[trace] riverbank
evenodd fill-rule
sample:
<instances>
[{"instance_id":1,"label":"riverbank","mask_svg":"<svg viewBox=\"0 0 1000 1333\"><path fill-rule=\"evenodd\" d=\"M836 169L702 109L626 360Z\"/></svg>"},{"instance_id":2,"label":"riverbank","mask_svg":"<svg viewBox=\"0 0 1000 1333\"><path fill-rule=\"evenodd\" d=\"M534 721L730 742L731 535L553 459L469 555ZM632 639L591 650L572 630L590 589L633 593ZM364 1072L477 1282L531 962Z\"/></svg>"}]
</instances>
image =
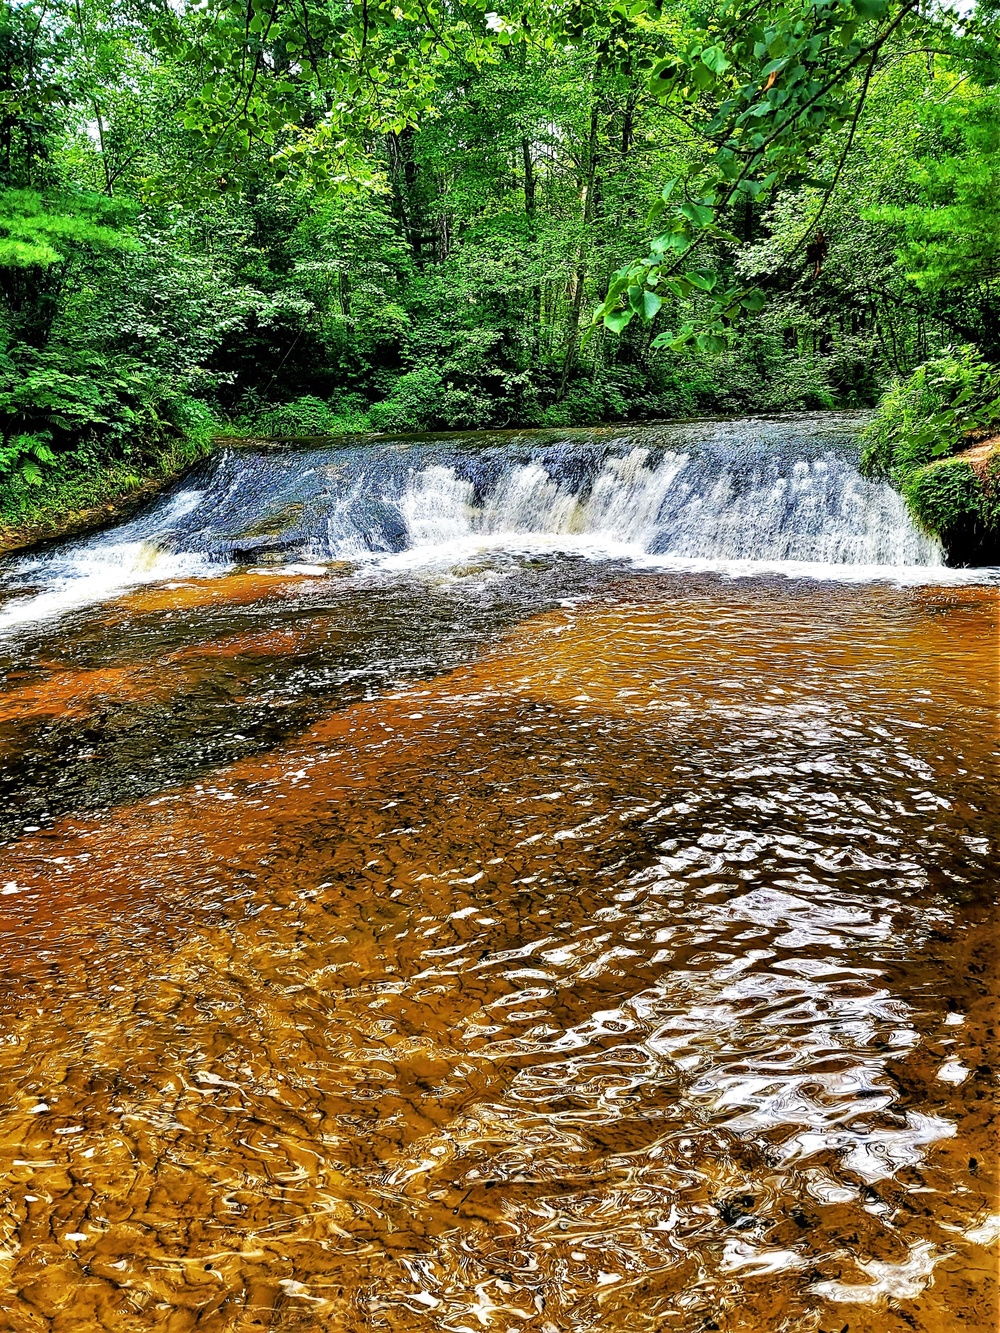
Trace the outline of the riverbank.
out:
<instances>
[{"instance_id":1,"label":"riverbank","mask_svg":"<svg viewBox=\"0 0 1000 1333\"><path fill-rule=\"evenodd\" d=\"M962 568L1000 564L1000 441L992 435L943 458L936 458L922 466L897 469L892 479L918 523L942 542L948 564Z\"/></svg>"},{"instance_id":2,"label":"riverbank","mask_svg":"<svg viewBox=\"0 0 1000 1333\"><path fill-rule=\"evenodd\" d=\"M137 465L134 460L107 462L81 472L77 467L48 468L41 481L33 484L19 476L4 478L0 487L0 557L50 540L82 535L127 517L215 448L215 440L202 438L180 441L149 456Z\"/></svg>"},{"instance_id":3,"label":"riverbank","mask_svg":"<svg viewBox=\"0 0 1000 1333\"><path fill-rule=\"evenodd\" d=\"M907 380L895 382L884 395L861 439L860 469L863 475L888 481L901 494L918 525L941 541L949 566L974 567L1000 564L1000 453L997 448L1000 423L1000 371L971 346L945 349L939 356L920 365Z\"/></svg>"}]
</instances>

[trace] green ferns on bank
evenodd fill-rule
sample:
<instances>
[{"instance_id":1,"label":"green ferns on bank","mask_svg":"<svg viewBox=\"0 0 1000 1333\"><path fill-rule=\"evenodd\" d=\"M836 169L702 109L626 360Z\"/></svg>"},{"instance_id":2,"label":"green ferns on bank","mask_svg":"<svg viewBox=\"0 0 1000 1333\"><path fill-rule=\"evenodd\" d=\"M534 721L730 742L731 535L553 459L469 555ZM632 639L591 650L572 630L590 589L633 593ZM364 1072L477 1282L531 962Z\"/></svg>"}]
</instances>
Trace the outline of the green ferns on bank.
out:
<instances>
[{"instance_id":1,"label":"green ferns on bank","mask_svg":"<svg viewBox=\"0 0 1000 1333\"><path fill-rule=\"evenodd\" d=\"M59 453L85 442L100 445L109 455L147 444L157 446L174 437L208 429L208 410L189 395L181 379L125 355L109 356L62 347L51 347L44 350L22 349L17 356L0 354L0 435L4 441L23 434L34 434Z\"/></svg>"},{"instance_id":2,"label":"green ferns on bank","mask_svg":"<svg viewBox=\"0 0 1000 1333\"><path fill-rule=\"evenodd\" d=\"M81 442L75 449L56 455L36 472L25 466L4 468L9 449L0 451L0 551L77 528L77 519L109 505L117 506L132 494L181 472L211 449L211 436L207 430L183 435L177 434L126 452L124 456L115 457L91 442ZM21 454L14 461L24 461Z\"/></svg>"},{"instance_id":3,"label":"green ferns on bank","mask_svg":"<svg viewBox=\"0 0 1000 1333\"><path fill-rule=\"evenodd\" d=\"M191 397L180 380L125 356L102 357L92 353L52 347L43 350L21 349L17 356L0 354L0 527L30 529L56 515L99 506L127 494L147 481L167 475L190 463L210 448L213 423L206 405Z\"/></svg>"},{"instance_id":4,"label":"green ferns on bank","mask_svg":"<svg viewBox=\"0 0 1000 1333\"><path fill-rule=\"evenodd\" d=\"M903 496L912 514L924 529L941 539L952 563L993 563L1000 547L1000 451L996 451L977 468L964 453L978 442L1000 433L1000 370L983 359L976 347L966 345L947 349L942 355L923 364L905 381L897 381L882 398L874 418L862 436L861 471L866 475L889 480Z\"/></svg>"}]
</instances>

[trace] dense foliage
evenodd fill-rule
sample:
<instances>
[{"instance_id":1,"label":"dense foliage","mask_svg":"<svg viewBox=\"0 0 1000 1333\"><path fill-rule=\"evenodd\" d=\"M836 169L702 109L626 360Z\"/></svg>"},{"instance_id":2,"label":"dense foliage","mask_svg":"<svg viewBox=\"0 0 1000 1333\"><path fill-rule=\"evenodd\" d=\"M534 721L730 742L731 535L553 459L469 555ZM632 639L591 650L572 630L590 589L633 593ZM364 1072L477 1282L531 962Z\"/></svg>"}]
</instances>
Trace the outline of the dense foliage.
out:
<instances>
[{"instance_id":1,"label":"dense foliage","mask_svg":"<svg viewBox=\"0 0 1000 1333\"><path fill-rule=\"evenodd\" d=\"M988 364L1000 359L1000 76L996 11L986 4L959 17L912 0L732 0L662 7L654 0L516 4L499 12L430 0L19 0L0 11L0 519L17 520L57 480L54 504L79 475L106 472L111 490L191 457L217 428L285 433L579 423L666 415L864 405L950 345L974 342ZM889 445L879 467L902 483Z\"/></svg>"},{"instance_id":2,"label":"dense foliage","mask_svg":"<svg viewBox=\"0 0 1000 1333\"><path fill-rule=\"evenodd\" d=\"M1000 522L1000 451L995 446L1000 430L1000 369L986 362L973 346L954 347L918 367L910 377L889 387L863 436L862 468L867 474L891 480L901 492L918 521L932 533L940 535L955 557L965 563L994 563L1000 556Z\"/></svg>"}]
</instances>

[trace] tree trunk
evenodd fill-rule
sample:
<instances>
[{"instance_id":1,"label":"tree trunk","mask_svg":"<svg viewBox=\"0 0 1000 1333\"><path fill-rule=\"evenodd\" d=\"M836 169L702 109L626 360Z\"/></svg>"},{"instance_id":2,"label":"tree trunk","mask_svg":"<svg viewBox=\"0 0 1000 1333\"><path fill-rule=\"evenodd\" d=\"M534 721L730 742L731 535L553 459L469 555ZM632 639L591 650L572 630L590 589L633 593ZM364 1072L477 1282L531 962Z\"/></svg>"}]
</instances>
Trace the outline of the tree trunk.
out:
<instances>
[{"instance_id":1,"label":"tree trunk","mask_svg":"<svg viewBox=\"0 0 1000 1333\"><path fill-rule=\"evenodd\" d=\"M558 396L558 401L564 397L570 375L575 365L579 343L579 327L587 270L587 261L590 242L590 228L594 217L595 187L598 159L598 109L595 95L591 113L590 126L581 191L581 235L574 275L570 282L571 305Z\"/></svg>"},{"instance_id":2,"label":"tree trunk","mask_svg":"<svg viewBox=\"0 0 1000 1333\"><path fill-rule=\"evenodd\" d=\"M536 181L530 141L525 135L521 140L521 148L524 178L524 190L525 212L529 222L532 244L535 240L536 190ZM537 366L539 360L542 310L542 295L541 288L537 283L531 288L530 305L532 328L530 342L532 366Z\"/></svg>"},{"instance_id":3,"label":"tree trunk","mask_svg":"<svg viewBox=\"0 0 1000 1333\"><path fill-rule=\"evenodd\" d=\"M419 266L423 268L425 260L425 242L435 251L437 246L436 228L428 226L428 213L423 195L423 180L413 151L415 131L412 127L406 127L399 133L391 132L388 137L390 176L395 213L404 231L414 259Z\"/></svg>"}]
</instances>

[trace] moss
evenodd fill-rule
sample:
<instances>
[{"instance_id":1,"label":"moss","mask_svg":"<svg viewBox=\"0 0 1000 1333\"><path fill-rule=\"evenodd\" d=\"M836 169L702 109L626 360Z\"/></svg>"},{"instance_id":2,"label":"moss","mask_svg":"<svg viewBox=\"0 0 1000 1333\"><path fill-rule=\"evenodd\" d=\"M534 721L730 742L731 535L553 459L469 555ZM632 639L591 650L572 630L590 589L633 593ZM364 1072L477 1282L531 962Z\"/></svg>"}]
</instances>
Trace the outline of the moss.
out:
<instances>
[{"instance_id":1,"label":"moss","mask_svg":"<svg viewBox=\"0 0 1000 1333\"><path fill-rule=\"evenodd\" d=\"M990 473L984 480L967 459L959 456L937 461L904 474L900 481L900 489L912 514L924 529L941 539L949 565L969 566L996 563L1000 546L1000 496L997 484L1000 480L1000 463L991 464Z\"/></svg>"},{"instance_id":2,"label":"moss","mask_svg":"<svg viewBox=\"0 0 1000 1333\"><path fill-rule=\"evenodd\" d=\"M903 475L901 490L913 515L924 528L933 533L941 533L962 524L975 522L980 519L983 488L971 464L960 458L951 458L931 463Z\"/></svg>"},{"instance_id":3,"label":"moss","mask_svg":"<svg viewBox=\"0 0 1000 1333\"><path fill-rule=\"evenodd\" d=\"M984 477L981 477L982 509L984 521L990 529L1000 534L1000 450L999 448L990 461Z\"/></svg>"}]
</instances>

